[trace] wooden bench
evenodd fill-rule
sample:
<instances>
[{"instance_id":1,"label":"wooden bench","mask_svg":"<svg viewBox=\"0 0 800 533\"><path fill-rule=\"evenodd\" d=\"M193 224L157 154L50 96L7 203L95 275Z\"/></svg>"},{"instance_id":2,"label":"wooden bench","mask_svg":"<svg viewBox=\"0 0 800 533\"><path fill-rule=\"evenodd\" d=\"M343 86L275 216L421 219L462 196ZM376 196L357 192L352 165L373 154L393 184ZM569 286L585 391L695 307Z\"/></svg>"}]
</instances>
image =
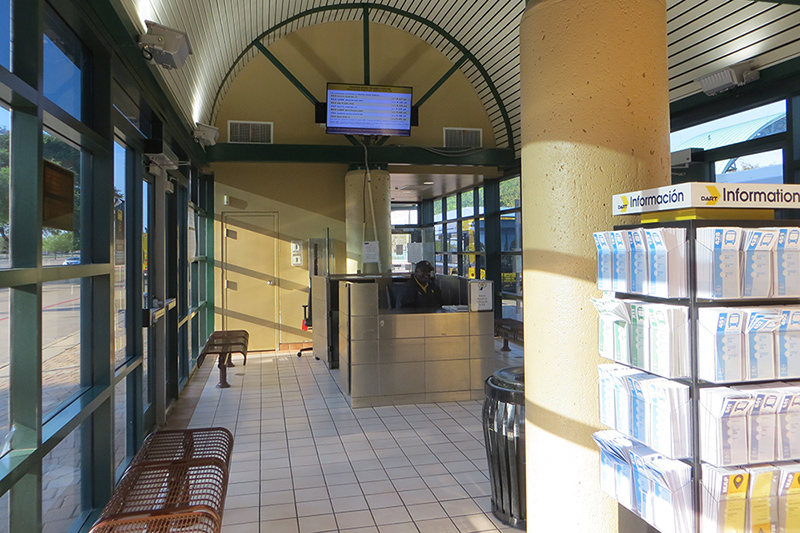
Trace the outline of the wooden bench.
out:
<instances>
[{"instance_id":1,"label":"wooden bench","mask_svg":"<svg viewBox=\"0 0 800 533\"><path fill-rule=\"evenodd\" d=\"M207 355L218 355L218 366L220 373L220 379L217 385L218 388L229 388L230 384L227 381L227 368L235 366L232 361L232 353L242 353L244 360L243 364L246 365L247 352L249 340L249 333L245 330L231 330L227 331L215 331L210 335L197 360L198 366L201 366Z\"/></svg>"},{"instance_id":2,"label":"wooden bench","mask_svg":"<svg viewBox=\"0 0 800 533\"><path fill-rule=\"evenodd\" d=\"M205 428L201 429L155 432L148 437L126 471L90 533L124 533L145 532L220 533L233 445L233 435L226 428Z\"/></svg>"},{"instance_id":3,"label":"wooden bench","mask_svg":"<svg viewBox=\"0 0 800 533\"><path fill-rule=\"evenodd\" d=\"M500 351L511 351L508 344L509 340L518 344L522 345L524 338L523 322L513 319L497 319L495 322L495 336L503 338L504 344Z\"/></svg>"}]
</instances>

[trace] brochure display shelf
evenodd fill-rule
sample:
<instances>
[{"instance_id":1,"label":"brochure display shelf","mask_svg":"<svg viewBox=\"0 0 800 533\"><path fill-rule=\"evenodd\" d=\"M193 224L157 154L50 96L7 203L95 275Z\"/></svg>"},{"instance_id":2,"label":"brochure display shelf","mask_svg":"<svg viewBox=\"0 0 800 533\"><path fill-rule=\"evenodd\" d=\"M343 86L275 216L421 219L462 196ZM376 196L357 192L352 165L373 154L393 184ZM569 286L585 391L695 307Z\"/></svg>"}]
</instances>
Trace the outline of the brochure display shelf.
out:
<instances>
[{"instance_id":1,"label":"brochure display shelf","mask_svg":"<svg viewBox=\"0 0 800 533\"><path fill-rule=\"evenodd\" d=\"M775 383L785 380L797 381L800 377L741 380L716 380L712 382L700 379L698 360L699 348L698 344L700 323L699 314L702 308L744 308L800 306L800 298L771 297L767 298L698 298L698 274L697 261L698 251L697 230L706 227L737 227L745 230L757 228L783 228L800 227L800 220L683 220L685 221L657 222L614 226L615 231L635 229L666 228L682 228L686 230L685 254L686 268L686 296L667 298L631 292L609 291L616 299L686 307L688 311L688 337L689 359L688 376L678 377L665 376L622 361L612 361L658 377L665 377L671 381L689 386L689 419L690 436L689 445L690 455L681 457L673 457L691 466L691 478L693 510L693 531L697 533L710 531L703 528L703 497L700 424L700 392L704 389ZM726 466L746 466L754 463L746 461ZM727 529L721 525L715 531L740 531L737 529ZM634 437L625 436L636 442ZM786 531L800 531L792 528Z\"/></svg>"}]
</instances>

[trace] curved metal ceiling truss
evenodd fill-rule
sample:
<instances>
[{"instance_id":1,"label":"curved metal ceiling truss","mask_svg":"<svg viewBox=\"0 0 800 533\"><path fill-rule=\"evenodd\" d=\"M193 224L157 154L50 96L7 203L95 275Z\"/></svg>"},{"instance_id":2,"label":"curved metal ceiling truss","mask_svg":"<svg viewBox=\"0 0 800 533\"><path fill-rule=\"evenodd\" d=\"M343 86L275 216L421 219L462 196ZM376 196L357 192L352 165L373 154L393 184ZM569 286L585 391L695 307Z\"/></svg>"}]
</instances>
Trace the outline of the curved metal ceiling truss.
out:
<instances>
[{"instance_id":1,"label":"curved metal ceiling truss","mask_svg":"<svg viewBox=\"0 0 800 533\"><path fill-rule=\"evenodd\" d=\"M314 7L287 18L262 33L240 53L224 76L216 92L211 109L211 123L215 119L223 92L229 89L234 77L243 67L241 63L252 58L262 41L274 42L283 36L307 26L342 20L362 20L371 11L377 12L378 16L370 21L386 24L412 33L438 50L461 68L470 81L481 99L493 125L497 145L514 149L518 144L520 132L519 121L519 81L517 25L509 28L511 34L506 42L483 42L474 33L470 42L464 44L442 27L422 16L397 7L374 3L348 3ZM499 57L492 51L498 48L512 48L517 55L513 57ZM479 60L476 54L481 54L493 61L488 67ZM473 14L460 27L463 31L478 13L477 8ZM494 81L488 69L499 75L498 84ZM509 101L514 103L511 113L506 105ZM492 23L480 18L482 24ZM476 47L474 53L468 45Z\"/></svg>"}]
</instances>

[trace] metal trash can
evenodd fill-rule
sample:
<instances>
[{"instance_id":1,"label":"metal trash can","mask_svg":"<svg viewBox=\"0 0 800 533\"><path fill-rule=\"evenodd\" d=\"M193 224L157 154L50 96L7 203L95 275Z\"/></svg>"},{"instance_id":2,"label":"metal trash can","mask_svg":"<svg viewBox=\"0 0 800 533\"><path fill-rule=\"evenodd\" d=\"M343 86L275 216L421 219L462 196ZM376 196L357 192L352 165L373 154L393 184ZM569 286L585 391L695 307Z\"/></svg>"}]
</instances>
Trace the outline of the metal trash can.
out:
<instances>
[{"instance_id":1,"label":"metal trash can","mask_svg":"<svg viewBox=\"0 0 800 533\"><path fill-rule=\"evenodd\" d=\"M524 397L524 367L510 367L498 371L485 380L485 392L486 396L483 409L483 426L492 492L492 509L495 516L504 523L518 529L526 530L526 489L524 424L525 420Z\"/></svg>"}]
</instances>

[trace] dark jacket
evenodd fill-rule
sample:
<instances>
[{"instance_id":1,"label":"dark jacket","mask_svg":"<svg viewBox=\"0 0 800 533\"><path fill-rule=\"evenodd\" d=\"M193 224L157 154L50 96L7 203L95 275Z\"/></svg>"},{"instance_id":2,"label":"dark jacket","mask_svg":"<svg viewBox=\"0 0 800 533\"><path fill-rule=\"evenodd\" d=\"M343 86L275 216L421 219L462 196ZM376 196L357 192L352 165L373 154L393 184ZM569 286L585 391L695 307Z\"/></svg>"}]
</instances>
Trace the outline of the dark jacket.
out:
<instances>
[{"instance_id":1,"label":"dark jacket","mask_svg":"<svg viewBox=\"0 0 800 533\"><path fill-rule=\"evenodd\" d=\"M430 308L435 309L442 307L442 298L440 289L433 279L428 282L427 290L423 290L413 276L409 281L400 286L396 300L396 307L401 308Z\"/></svg>"}]
</instances>

